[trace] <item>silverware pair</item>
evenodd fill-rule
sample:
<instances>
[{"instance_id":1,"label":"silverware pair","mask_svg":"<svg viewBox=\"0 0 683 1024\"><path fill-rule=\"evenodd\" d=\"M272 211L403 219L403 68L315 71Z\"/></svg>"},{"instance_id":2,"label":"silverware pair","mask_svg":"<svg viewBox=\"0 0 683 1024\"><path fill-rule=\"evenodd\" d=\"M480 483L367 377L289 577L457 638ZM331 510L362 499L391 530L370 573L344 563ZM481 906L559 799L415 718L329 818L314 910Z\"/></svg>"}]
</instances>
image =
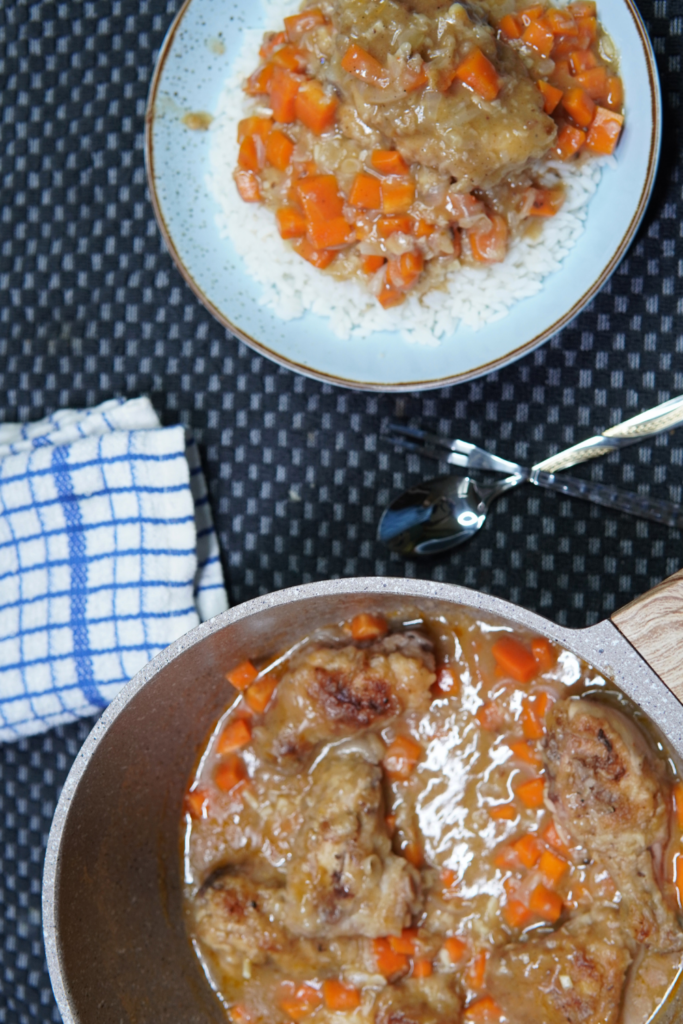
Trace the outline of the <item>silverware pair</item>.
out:
<instances>
[{"instance_id":1,"label":"silverware pair","mask_svg":"<svg viewBox=\"0 0 683 1024\"><path fill-rule=\"evenodd\" d=\"M495 484L486 485L469 476L442 476L408 489L390 504L383 514L378 529L378 540L405 555L425 555L436 554L467 542L483 525L490 506L500 495L523 483L528 483L671 526L683 527L683 508L675 503L653 499L604 484L555 474L572 466L604 455L683 424L683 395L621 423L540 462L529 468L498 457L475 445L458 439L451 440L419 429L391 424L386 437L401 448L467 469L510 474Z\"/></svg>"}]
</instances>

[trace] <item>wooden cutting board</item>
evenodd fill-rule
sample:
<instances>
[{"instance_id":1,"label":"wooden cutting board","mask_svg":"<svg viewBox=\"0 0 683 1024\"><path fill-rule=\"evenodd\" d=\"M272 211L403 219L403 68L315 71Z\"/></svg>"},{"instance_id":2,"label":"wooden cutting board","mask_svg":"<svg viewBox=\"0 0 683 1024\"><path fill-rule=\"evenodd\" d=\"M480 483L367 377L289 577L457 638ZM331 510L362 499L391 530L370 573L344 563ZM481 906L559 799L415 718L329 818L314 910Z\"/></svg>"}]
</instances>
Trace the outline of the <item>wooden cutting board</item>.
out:
<instances>
[{"instance_id":1,"label":"wooden cutting board","mask_svg":"<svg viewBox=\"0 0 683 1024\"><path fill-rule=\"evenodd\" d=\"M683 568L648 592L617 611L610 617L613 623L681 702L683 704Z\"/></svg>"}]
</instances>

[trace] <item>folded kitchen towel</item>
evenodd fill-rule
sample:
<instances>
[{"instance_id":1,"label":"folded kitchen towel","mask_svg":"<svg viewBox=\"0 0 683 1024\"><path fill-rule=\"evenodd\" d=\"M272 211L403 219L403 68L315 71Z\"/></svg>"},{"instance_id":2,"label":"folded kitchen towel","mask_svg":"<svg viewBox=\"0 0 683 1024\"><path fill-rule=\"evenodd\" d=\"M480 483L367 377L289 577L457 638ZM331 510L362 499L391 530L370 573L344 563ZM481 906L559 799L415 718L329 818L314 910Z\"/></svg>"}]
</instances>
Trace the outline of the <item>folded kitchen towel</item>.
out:
<instances>
[{"instance_id":1,"label":"folded kitchen towel","mask_svg":"<svg viewBox=\"0 0 683 1024\"><path fill-rule=\"evenodd\" d=\"M0 425L0 741L15 739L102 709L145 662L192 627L228 607L219 553L197 447L182 426L162 428L149 400L113 400L87 411L63 410L38 423Z\"/></svg>"}]
</instances>

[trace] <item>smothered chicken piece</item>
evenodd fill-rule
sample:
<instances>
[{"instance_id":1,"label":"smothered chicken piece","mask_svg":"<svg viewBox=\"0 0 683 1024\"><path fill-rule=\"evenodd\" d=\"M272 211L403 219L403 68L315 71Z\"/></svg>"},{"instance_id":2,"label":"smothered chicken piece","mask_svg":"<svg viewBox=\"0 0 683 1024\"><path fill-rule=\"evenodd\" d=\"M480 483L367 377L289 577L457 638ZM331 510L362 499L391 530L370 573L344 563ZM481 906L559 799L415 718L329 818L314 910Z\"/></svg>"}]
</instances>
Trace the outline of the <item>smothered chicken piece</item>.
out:
<instances>
[{"instance_id":1,"label":"smothered chicken piece","mask_svg":"<svg viewBox=\"0 0 683 1024\"><path fill-rule=\"evenodd\" d=\"M337 31L334 38L335 55L329 73L347 101L356 107L360 120L392 142L409 163L417 162L454 177L456 191L470 192L473 188L488 188L546 154L557 136L554 121L544 113L542 96L519 54L503 41L498 40L483 8L475 3L410 2L406 0L334 0L328 4ZM487 100L455 77L455 70L474 50L480 50L496 68L499 91ZM342 70L341 63L351 42L362 46L386 68L387 82L382 88L369 84ZM428 66L429 82L424 88L409 90L400 77L420 59Z\"/></svg>"},{"instance_id":2,"label":"smothered chicken piece","mask_svg":"<svg viewBox=\"0 0 683 1024\"><path fill-rule=\"evenodd\" d=\"M572 920L555 932L525 942L511 943L492 952L487 969L486 987L511 1024L618 1024L625 977L633 957L624 941L618 913L608 907Z\"/></svg>"},{"instance_id":3,"label":"smothered chicken piece","mask_svg":"<svg viewBox=\"0 0 683 1024\"><path fill-rule=\"evenodd\" d=\"M434 974L424 979L405 979L397 984L387 986L378 996L375 1003L375 1024L447 1024L457 1024L461 1021L462 997L456 989L454 975Z\"/></svg>"},{"instance_id":4,"label":"smothered chicken piece","mask_svg":"<svg viewBox=\"0 0 683 1024\"><path fill-rule=\"evenodd\" d=\"M621 893L623 922L637 941L663 951L683 948L683 936L673 911L666 903L656 879L656 872L669 836L670 788L663 763L658 759L635 723L616 709L590 700L559 701L550 714L544 756L548 777L548 794L561 825L583 845L591 856L605 866Z\"/></svg>"},{"instance_id":5,"label":"smothered chicken piece","mask_svg":"<svg viewBox=\"0 0 683 1024\"><path fill-rule=\"evenodd\" d=\"M407 861L393 854L386 828L382 791L382 772L374 760L372 750L364 753L352 747L345 753L330 752L313 771L311 788L305 799L304 820L295 841L287 882L286 920L290 931L301 936L363 936L371 938L399 934L419 908L418 898L419 874Z\"/></svg>"},{"instance_id":6,"label":"smothered chicken piece","mask_svg":"<svg viewBox=\"0 0 683 1024\"><path fill-rule=\"evenodd\" d=\"M277 922L281 917L283 889L254 883L249 879L226 872L215 876L204 885L195 899L193 914L195 935L216 953L224 970L236 977L241 977L244 960L254 964L264 964L271 954L286 946L285 932Z\"/></svg>"},{"instance_id":7,"label":"smothered chicken piece","mask_svg":"<svg viewBox=\"0 0 683 1024\"><path fill-rule=\"evenodd\" d=\"M255 730L254 739L257 753L281 759L301 757L318 742L348 736L376 724L382 724L407 709L428 710L431 698L430 687L435 680L433 650L430 641L418 633L392 634L370 645L347 644L337 647L317 645L308 648L296 659L282 679L267 713L267 730Z\"/></svg>"}]
</instances>

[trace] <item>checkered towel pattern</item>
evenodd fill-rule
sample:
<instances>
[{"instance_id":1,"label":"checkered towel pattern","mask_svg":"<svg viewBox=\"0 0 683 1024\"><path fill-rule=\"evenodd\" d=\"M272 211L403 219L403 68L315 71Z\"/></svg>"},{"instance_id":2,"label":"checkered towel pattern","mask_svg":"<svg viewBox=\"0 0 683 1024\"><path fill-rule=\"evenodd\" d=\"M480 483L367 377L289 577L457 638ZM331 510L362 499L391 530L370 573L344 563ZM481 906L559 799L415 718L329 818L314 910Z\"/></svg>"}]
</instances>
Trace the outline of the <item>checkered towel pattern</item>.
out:
<instances>
[{"instance_id":1,"label":"checkered towel pattern","mask_svg":"<svg viewBox=\"0 0 683 1024\"><path fill-rule=\"evenodd\" d=\"M228 607L216 536L196 445L181 426L162 428L148 399L113 400L87 412L62 411L38 423L0 425L0 741L15 739L105 708L125 682L152 657L195 625Z\"/></svg>"}]
</instances>

